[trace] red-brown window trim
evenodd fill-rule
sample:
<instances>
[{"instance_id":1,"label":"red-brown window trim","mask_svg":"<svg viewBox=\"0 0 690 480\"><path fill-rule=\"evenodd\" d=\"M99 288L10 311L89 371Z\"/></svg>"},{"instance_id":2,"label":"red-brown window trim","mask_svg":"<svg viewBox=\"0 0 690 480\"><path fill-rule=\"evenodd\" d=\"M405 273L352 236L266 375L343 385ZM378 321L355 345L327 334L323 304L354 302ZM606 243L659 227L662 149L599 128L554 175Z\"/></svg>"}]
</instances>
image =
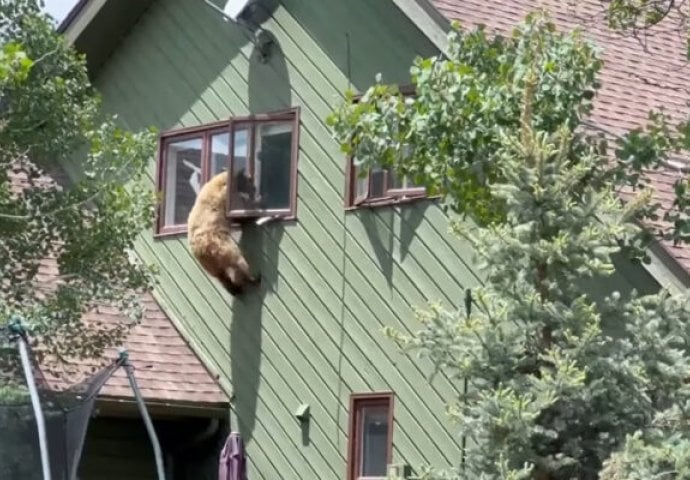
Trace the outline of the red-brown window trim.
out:
<instances>
[{"instance_id":1,"label":"red-brown window trim","mask_svg":"<svg viewBox=\"0 0 690 480\"><path fill-rule=\"evenodd\" d=\"M266 210L251 212L247 215L232 214L232 219L253 218L259 216L276 216L283 220L292 220L296 219L299 148L300 136L300 107L294 107L286 110L240 117L233 117L229 122L230 140L230 152L228 169L232 172L232 164L234 156L234 126L238 124L251 124L251 133L248 137L250 141L250 146L248 150L248 162L254 158L255 148L255 129L257 124L272 122L293 122L292 131L290 184L290 207L288 211L273 212ZM227 202L227 211L230 212L231 204L231 187L229 183Z\"/></svg>"},{"instance_id":2,"label":"red-brown window trim","mask_svg":"<svg viewBox=\"0 0 690 480\"><path fill-rule=\"evenodd\" d=\"M404 204L419 200L428 199L429 197L424 187L388 188L388 180L389 172L384 169L385 185L385 191L388 195L381 197L369 199L358 200L356 196L357 191L356 186L357 180L356 169L354 165L354 158L348 155L346 163L346 172L345 199L344 206L346 210L353 210L361 208L366 208ZM415 85L407 84L398 87L399 92L406 97L411 97L416 95L416 89ZM369 172L367 179L369 184L367 190L371 191L372 176ZM353 97L353 102L357 103L363 95L359 94Z\"/></svg>"},{"instance_id":3,"label":"red-brown window trim","mask_svg":"<svg viewBox=\"0 0 690 480\"><path fill-rule=\"evenodd\" d=\"M228 120L214 122L197 126L168 130L160 133L156 161L156 190L162 197L157 207L154 225L154 237L156 238L187 233L187 224L165 225L166 190L165 179L167 163L166 148L169 143L195 138L202 138L202 152L201 167L202 185L208 181L210 176L210 148L212 136L219 133L227 132L230 138L229 146L231 154L233 146L232 125L239 122L256 123L267 121L294 121L293 132L293 140L291 148L291 175L290 182L291 188L290 213L286 215L279 215L280 219L286 221L295 219L297 206L297 168L299 152L300 120L300 107L294 107L289 109L241 117L234 117ZM231 222L239 225L241 219ZM231 165L227 164L226 169Z\"/></svg>"},{"instance_id":4,"label":"red-brown window trim","mask_svg":"<svg viewBox=\"0 0 690 480\"><path fill-rule=\"evenodd\" d=\"M386 187L386 191L391 195L357 201L356 194L356 187L357 177L352 157L348 157L346 168L346 188L345 209L349 211L358 209L405 204L411 202L430 198L425 187L412 187L395 189ZM370 173L368 177L369 184L368 188L370 191L372 178ZM384 170L387 185L388 171Z\"/></svg>"},{"instance_id":5,"label":"red-brown window trim","mask_svg":"<svg viewBox=\"0 0 690 480\"><path fill-rule=\"evenodd\" d=\"M394 392L385 392L357 393L350 395L350 402L348 436L347 480L358 480L358 471L360 464L361 441L360 420L363 407L376 406L380 406L384 405L388 407L388 443L386 464L390 465L392 461L393 429L394 415Z\"/></svg>"}]
</instances>

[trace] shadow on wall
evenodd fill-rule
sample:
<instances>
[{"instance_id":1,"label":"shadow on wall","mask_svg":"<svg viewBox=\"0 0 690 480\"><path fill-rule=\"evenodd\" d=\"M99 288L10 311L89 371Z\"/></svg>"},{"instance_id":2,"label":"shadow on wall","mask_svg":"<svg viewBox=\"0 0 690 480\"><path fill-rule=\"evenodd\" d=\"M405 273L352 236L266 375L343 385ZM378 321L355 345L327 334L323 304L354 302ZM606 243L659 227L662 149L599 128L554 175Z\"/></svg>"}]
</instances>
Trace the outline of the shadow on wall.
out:
<instances>
[{"instance_id":1,"label":"shadow on wall","mask_svg":"<svg viewBox=\"0 0 690 480\"><path fill-rule=\"evenodd\" d=\"M231 376L233 385L233 393L232 408L235 415L234 423L231 428L240 432L247 445L253 436L255 425L261 369L263 310L264 300L269 291L273 291L278 281L278 247L282 233L282 226L274 223L258 227L250 223L243 227L239 245L254 272L261 274L261 285L248 288L246 292L234 300L232 321L230 331Z\"/></svg>"},{"instance_id":2,"label":"shadow on wall","mask_svg":"<svg viewBox=\"0 0 690 480\"><path fill-rule=\"evenodd\" d=\"M260 272L262 279L260 288L248 290L245 294L235 300L233 307L233 318L230 333L231 371L234 397L233 407L238 427L245 442L249 444L254 432L260 380L260 370L262 346L263 306L266 295L276 288L278 280L279 245L283 234L283 225L277 222L270 222L261 226L250 224L244 225L239 244L254 271ZM250 113L263 113L283 109L291 106L290 82L285 58L275 37L265 30L272 43L269 58L263 58L256 47L250 58L248 77L248 103Z\"/></svg>"},{"instance_id":3,"label":"shadow on wall","mask_svg":"<svg viewBox=\"0 0 690 480\"><path fill-rule=\"evenodd\" d=\"M433 205L433 201L429 200L422 200L414 204L401 209L400 216L400 260L404 261L409 251L411 243L416 233L417 229L425 217L427 209Z\"/></svg>"},{"instance_id":4,"label":"shadow on wall","mask_svg":"<svg viewBox=\"0 0 690 480\"><path fill-rule=\"evenodd\" d=\"M292 107L290 81L286 59L276 38L270 31L265 30L262 35L263 41L270 43L267 58L263 57L260 48L254 47L250 59L248 77L248 94L249 112L253 114L259 114Z\"/></svg>"},{"instance_id":5,"label":"shadow on wall","mask_svg":"<svg viewBox=\"0 0 690 480\"><path fill-rule=\"evenodd\" d=\"M134 125L154 123L160 130L170 129L184 118L187 126L223 119L253 111L247 98L248 90L257 91L247 85L258 80L263 87L263 105L272 110L281 109L286 105L284 87L289 93L289 81L284 63L275 57L283 56L277 43L272 46L268 65L263 65L252 47L252 54L245 60L239 59L249 50L245 47L254 43L254 32L224 19L222 15L201 1L176 0L154 3L144 15L112 59L98 75L100 79L122 78L123 88L116 107L125 121ZM260 22L271 15L276 7L274 0L262 0L263 9L253 16ZM252 71L257 64L272 78L273 84L247 71L247 61ZM141 118L128 116L130 112L142 111ZM211 0L222 9L225 1ZM142 105L152 106L143 111Z\"/></svg>"},{"instance_id":6,"label":"shadow on wall","mask_svg":"<svg viewBox=\"0 0 690 480\"><path fill-rule=\"evenodd\" d=\"M387 281L389 288L392 288L393 267L395 246L399 241L400 255L400 261L403 261L409 252L410 245L415 235L415 231L423 219L427 208L432 204L428 201L424 200L411 205L405 205L396 212L394 208L386 207L358 210L356 214L363 227L372 246L380 268ZM395 238L395 216L399 216L399 239Z\"/></svg>"},{"instance_id":7,"label":"shadow on wall","mask_svg":"<svg viewBox=\"0 0 690 480\"><path fill-rule=\"evenodd\" d=\"M357 211L357 217L362 224L373 249L380 268L387 281L389 288L392 288L393 264L393 254L395 243L394 233L391 227L394 213L392 208L383 207L376 209L364 209Z\"/></svg>"},{"instance_id":8,"label":"shadow on wall","mask_svg":"<svg viewBox=\"0 0 690 480\"><path fill-rule=\"evenodd\" d=\"M355 88L362 90L373 84L377 73L382 73L384 82L410 83L409 69L416 55L429 56L436 54L436 50L429 40L416 28L400 9L391 2L364 0L322 0L316 1L293 0L281 0L281 3L290 15L297 19L310 36L340 70L348 76ZM350 47L346 46L348 36ZM348 60L348 50L351 56ZM385 24L386 28L380 28Z\"/></svg>"}]
</instances>

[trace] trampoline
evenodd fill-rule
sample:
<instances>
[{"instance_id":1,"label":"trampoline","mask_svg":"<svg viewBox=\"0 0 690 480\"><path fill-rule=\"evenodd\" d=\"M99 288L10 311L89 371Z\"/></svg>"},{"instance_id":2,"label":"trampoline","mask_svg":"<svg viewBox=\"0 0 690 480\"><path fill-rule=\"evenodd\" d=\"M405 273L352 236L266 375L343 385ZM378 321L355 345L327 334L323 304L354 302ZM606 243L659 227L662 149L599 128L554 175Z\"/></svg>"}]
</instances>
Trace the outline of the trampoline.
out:
<instances>
[{"instance_id":1,"label":"trampoline","mask_svg":"<svg viewBox=\"0 0 690 480\"><path fill-rule=\"evenodd\" d=\"M140 392L126 350L121 350L118 356L108 365L92 374L85 380L62 391L53 391L42 376L29 345L28 333L20 318L14 316L8 325L0 328L0 352L14 367L14 377L0 385L0 480L76 480L87 431L99 391L117 369L124 368L149 436L154 451L158 480L165 480L161 449L155 430Z\"/></svg>"}]
</instances>

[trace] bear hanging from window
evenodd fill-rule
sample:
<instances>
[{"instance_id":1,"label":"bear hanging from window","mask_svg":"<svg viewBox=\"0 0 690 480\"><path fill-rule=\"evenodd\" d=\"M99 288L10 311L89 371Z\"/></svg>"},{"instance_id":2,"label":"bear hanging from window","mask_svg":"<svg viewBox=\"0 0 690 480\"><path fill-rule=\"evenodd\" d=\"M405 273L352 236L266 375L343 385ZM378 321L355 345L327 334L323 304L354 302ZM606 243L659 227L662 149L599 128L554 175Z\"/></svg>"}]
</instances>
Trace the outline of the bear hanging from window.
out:
<instances>
[{"instance_id":1,"label":"bear hanging from window","mask_svg":"<svg viewBox=\"0 0 690 480\"><path fill-rule=\"evenodd\" d=\"M241 294L246 286L260 283L260 276L252 276L247 262L231 234L226 214L228 181L228 172L222 172L213 177L200 190L188 218L188 239L191 251L200 264L209 274L218 279L226 290L234 296ZM251 191L243 193L253 196Z\"/></svg>"}]
</instances>

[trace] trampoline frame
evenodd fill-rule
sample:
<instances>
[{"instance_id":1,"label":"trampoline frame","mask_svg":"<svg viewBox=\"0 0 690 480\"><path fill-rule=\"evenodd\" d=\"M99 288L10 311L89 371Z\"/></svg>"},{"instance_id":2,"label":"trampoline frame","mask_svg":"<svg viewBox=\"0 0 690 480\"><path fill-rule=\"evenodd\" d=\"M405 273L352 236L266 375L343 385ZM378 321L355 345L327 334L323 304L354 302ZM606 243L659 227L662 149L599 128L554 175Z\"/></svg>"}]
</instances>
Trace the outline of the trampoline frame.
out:
<instances>
[{"instance_id":1,"label":"trampoline frame","mask_svg":"<svg viewBox=\"0 0 690 480\"><path fill-rule=\"evenodd\" d=\"M41 406L38 390L32 368L28 345L28 335L27 330L24 326L20 317L14 315L10 320L8 327L13 339L17 341L24 376L31 398L32 407L36 420L39 442L43 480L52 480L49 449L45 420ZM154 455L158 480L166 480L162 452L159 440L134 374L134 368L129 361L127 349L120 349L118 357L115 361L116 367L111 371L110 376L120 367L124 367L127 377L154 451ZM83 440L75 459L75 463L72 467L70 480L75 480L83 448Z\"/></svg>"}]
</instances>

